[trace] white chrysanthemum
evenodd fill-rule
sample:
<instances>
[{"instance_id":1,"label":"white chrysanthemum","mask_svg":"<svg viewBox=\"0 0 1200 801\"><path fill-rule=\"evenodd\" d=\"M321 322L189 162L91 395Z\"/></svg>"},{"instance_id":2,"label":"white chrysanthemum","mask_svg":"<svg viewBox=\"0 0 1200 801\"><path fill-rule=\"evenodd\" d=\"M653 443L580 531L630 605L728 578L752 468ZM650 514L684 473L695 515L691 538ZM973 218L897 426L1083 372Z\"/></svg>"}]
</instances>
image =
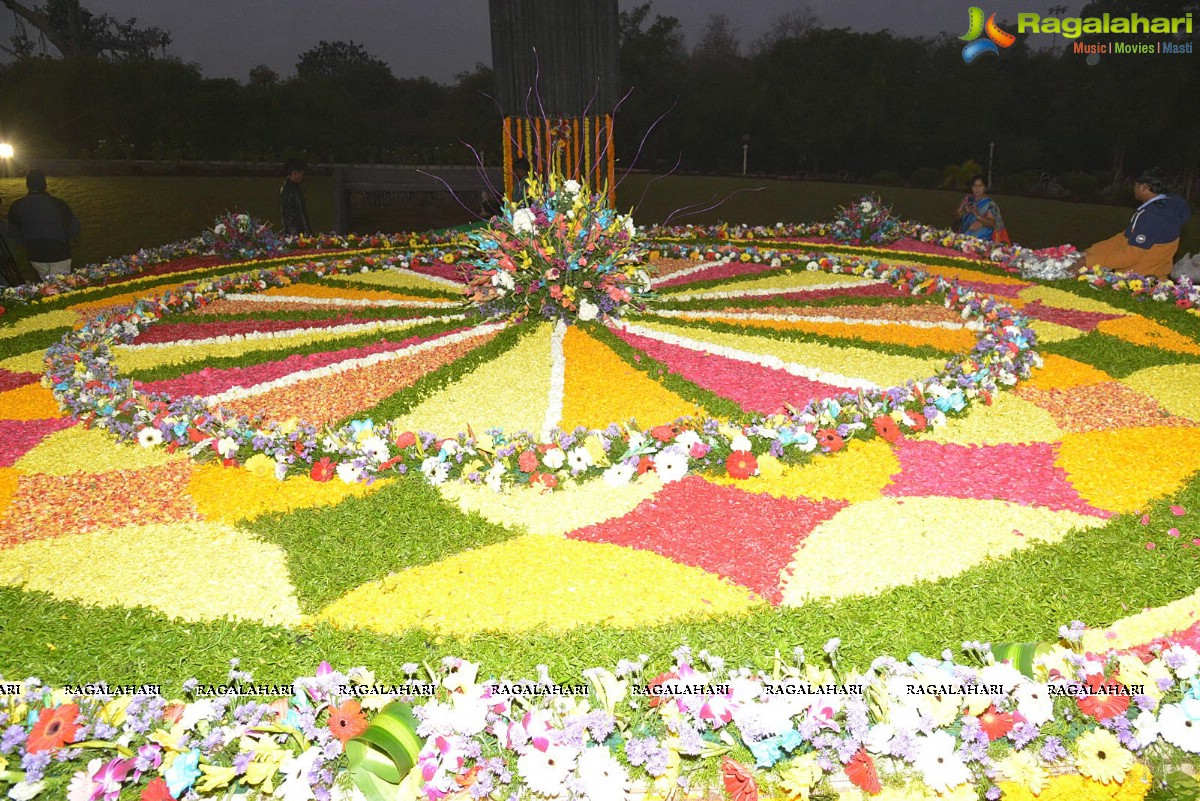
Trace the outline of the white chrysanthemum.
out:
<instances>
[{"instance_id":1,"label":"white chrysanthemum","mask_svg":"<svg viewBox=\"0 0 1200 801\"><path fill-rule=\"evenodd\" d=\"M515 280L512 274L504 270L498 270L491 278L491 285L510 291L515 288Z\"/></svg>"},{"instance_id":2,"label":"white chrysanthemum","mask_svg":"<svg viewBox=\"0 0 1200 801\"><path fill-rule=\"evenodd\" d=\"M628 775L624 767L612 756L609 748L602 746L593 746L586 749L579 758L577 772L583 797L591 801L620 801L628 798Z\"/></svg>"},{"instance_id":3,"label":"white chrysanthemum","mask_svg":"<svg viewBox=\"0 0 1200 801\"><path fill-rule=\"evenodd\" d=\"M869 202L863 202L860 205L860 209L863 214L870 213L873 209L873 205Z\"/></svg>"},{"instance_id":4,"label":"white chrysanthemum","mask_svg":"<svg viewBox=\"0 0 1200 801\"><path fill-rule=\"evenodd\" d=\"M631 217L624 217L624 226L626 231L631 239L636 236L636 227L634 222Z\"/></svg>"},{"instance_id":5,"label":"white chrysanthemum","mask_svg":"<svg viewBox=\"0 0 1200 801\"><path fill-rule=\"evenodd\" d=\"M138 442L142 447L147 448L153 447L160 444L163 440L162 434L158 429L147 427L138 432Z\"/></svg>"},{"instance_id":6,"label":"white chrysanthemum","mask_svg":"<svg viewBox=\"0 0 1200 801\"><path fill-rule=\"evenodd\" d=\"M542 460L544 465L552 470L558 470L566 463L566 455L561 448L555 447L549 450L543 455Z\"/></svg>"},{"instance_id":7,"label":"white chrysanthemum","mask_svg":"<svg viewBox=\"0 0 1200 801\"><path fill-rule=\"evenodd\" d=\"M1158 721L1159 732L1164 740L1177 747L1192 753L1200 753L1200 721L1191 719L1180 704L1172 704L1162 707L1159 712Z\"/></svg>"},{"instance_id":8,"label":"white chrysanthemum","mask_svg":"<svg viewBox=\"0 0 1200 801\"><path fill-rule=\"evenodd\" d=\"M287 801L308 801L314 798L311 783L308 777L320 752L317 747L311 747L297 757L288 757L281 764L279 769L284 778L280 785L275 791L275 795Z\"/></svg>"},{"instance_id":9,"label":"white chrysanthemum","mask_svg":"<svg viewBox=\"0 0 1200 801\"><path fill-rule=\"evenodd\" d=\"M654 459L655 469L661 479L665 484L680 480L688 474L688 457L684 454L673 452L659 453Z\"/></svg>"},{"instance_id":10,"label":"white chrysanthemum","mask_svg":"<svg viewBox=\"0 0 1200 801\"><path fill-rule=\"evenodd\" d=\"M1153 712L1144 709L1133 722L1132 727L1134 735L1140 747L1145 748L1156 740L1160 736L1161 731L1158 719Z\"/></svg>"},{"instance_id":11,"label":"white chrysanthemum","mask_svg":"<svg viewBox=\"0 0 1200 801\"><path fill-rule=\"evenodd\" d=\"M970 771L956 752L955 738L943 730L937 730L931 736L917 736L917 753L914 764L928 786L940 793L968 781L971 777Z\"/></svg>"},{"instance_id":12,"label":"white chrysanthemum","mask_svg":"<svg viewBox=\"0 0 1200 801\"><path fill-rule=\"evenodd\" d=\"M591 454L585 447L579 446L571 450L567 455L567 460L570 467L573 471L582 471L593 465L593 460Z\"/></svg>"},{"instance_id":13,"label":"white chrysanthemum","mask_svg":"<svg viewBox=\"0 0 1200 801\"><path fill-rule=\"evenodd\" d=\"M485 482L488 487L497 493L501 493L503 489L502 479L505 474L504 465L500 462L496 462L486 475Z\"/></svg>"},{"instance_id":14,"label":"white chrysanthemum","mask_svg":"<svg viewBox=\"0 0 1200 801\"><path fill-rule=\"evenodd\" d=\"M738 433L731 441L730 447L732 451L745 451L747 452L752 450L752 445L749 439L744 435Z\"/></svg>"},{"instance_id":15,"label":"white chrysanthemum","mask_svg":"<svg viewBox=\"0 0 1200 801\"><path fill-rule=\"evenodd\" d=\"M231 458L237 453L238 447L237 441L230 437L224 437L219 440L217 444L217 450L219 455L223 458Z\"/></svg>"},{"instance_id":16,"label":"white chrysanthemum","mask_svg":"<svg viewBox=\"0 0 1200 801\"><path fill-rule=\"evenodd\" d=\"M632 465L621 463L617 463L605 470L603 474L603 478L608 485L614 487L621 487L627 485L631 480L636 471Z\"/></svg>"},{"instance_id":17,"label":"white chrysanthemum","mask_svg":"<svg viewBox=\"0 0 1200 801\"><path fill-rule=\"evenodd\" d=\"M578 319L582 321L590 321L596 319L600 310L598 306L585 298L581 298L579 304Z\"/></svg>"},{"instance_id":18,"label":"white chrysanthemum","mask_svg":"<svg viewBox=\"0 0 1200 801\"><path fill-rule=\"evenodd\" d=\"M574 195L578 194L581 189L581 185L573 179L567 179L562 185L562 191L567 194Z\"/></svg>"},{"instance_id":19,"label":"white chrysanthemum","mask_svg":"<svg viewBox=\"0 0 1200 801\"><path fill-rule=\"evenodd\" d=\"M534 214L531 210L524 208L514 211L512 224L514 232L519 233L531 233L535 230L536 224L536 219Z\"/></svg>"},{"instance_id":20,"label":"white chrysanthemum","mask_svg":"<svg viewBox=\"0 0 1200 801\"><path fill-rule=\"evenodd\" d=\"M531 748L518 758L517 767L518 773L523 781L534 793L553 798L559 798L566 794L566 781L574 767L576 755L572 750L559 746L551 746L544 752Z\"/></svg>"},{"instance_id":21,"label":"white chrysanthemum","mask_svg":"<svg viewBox=\"0 0 1200 801\"><path fill-rule=\"evenodd\" d=\"M887 723L877 723L870 728L863 744L868 751L877 755L889 753L890 742L896 733L895 727Z\"/></svg>"}]
</instances>

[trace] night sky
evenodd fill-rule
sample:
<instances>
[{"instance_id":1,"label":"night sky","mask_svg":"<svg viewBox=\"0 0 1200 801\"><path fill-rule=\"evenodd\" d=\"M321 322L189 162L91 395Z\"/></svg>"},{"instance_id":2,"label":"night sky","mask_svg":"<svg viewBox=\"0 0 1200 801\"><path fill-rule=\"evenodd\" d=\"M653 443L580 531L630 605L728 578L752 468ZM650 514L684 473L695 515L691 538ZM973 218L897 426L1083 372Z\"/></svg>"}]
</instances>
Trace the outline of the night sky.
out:
<instances>
[{"instance_id":1,"label":"night sky","mask_svg":"<svg viewBox=\"0 0 1200 801\"><path fill-rule=\"evenodd\" d=\"M174 39L167 54L199 65L206 76L245 80L251 67L265 63L285 78L293 73L298 56L321 40L352 40L389 63L396 77L427 76L439 82L452 82L457 73L471 70L477 62L491 63L487 0L206 0L83 0L84 7L96 13L108 13L120 19L136 17L140 26L156 25L169 31ZM888 29L902 36L932 36L942 31L963 34L967 26L967 8L974 3L1000 18L1014 19L1017 11L1044 13L1048 0L1035 3L1006 0L812 0L807 4L817 13L823 27L846 27L862 32ZM654 0L651 13L678 17L690 48L697 41L711 14L728 15L744 47L762 35L779 15L805 6L795 0ZM0 7L0 40L7 41L14 29L13 14ZM645 0L619 0L622 11L639 5ZM1071 13L1078 13L1082 2L1070 3Z\"/></svg>"}]
</instances>

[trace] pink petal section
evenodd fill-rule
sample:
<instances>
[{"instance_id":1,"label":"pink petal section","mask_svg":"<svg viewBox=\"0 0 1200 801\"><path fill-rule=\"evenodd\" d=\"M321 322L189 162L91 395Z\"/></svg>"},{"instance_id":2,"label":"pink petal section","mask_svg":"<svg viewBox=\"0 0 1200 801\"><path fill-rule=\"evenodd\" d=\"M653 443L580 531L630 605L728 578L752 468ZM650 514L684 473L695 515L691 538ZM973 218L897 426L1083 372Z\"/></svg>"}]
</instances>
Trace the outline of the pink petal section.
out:
<instances>
[{"instance_id":1,"label":"pink petal section","mask_svg":"<svg viewBox=\"0 0 1200 801\"><path fill-rule=\"evenodd\" d=\"M961 280L957 283L964 288L968 288L986 295L1014 298L1018 298L1020 292L1033 285L991 283L980 281L965 281Z\"/></svg>"},{"instance_id":2,"label":"pink petal section","mask_svg":"<svg viewBox=\"0 0 1200 801\"><path fill-rule=\"evenodd\" d=\"M1033 301L1022 308L1022 313L1035 319L1076 328L1085 331L1093 331L1099 323L1107 320L1116 319L1121 315L1066 309L1048 306L1039 301Z\"/></svg>"},{"instance_id":3,"label":"pink petal section","mask_svg":"<svg viewBox=\"0 0 1200 801\"><path fill-rule=\"evenodd\" d=\"M296 372L324 367L345 360L364 357L376 353L398 351L417 344L446 336L455 332L451 331L428 337L411 337L399 342L380 341L369 345L306 355L294 354L283 359L250 366L218 369L207 368L171 379L145 383L135 381L136 387L146 392L161 392L173 397L189 395L205 396L217 394L235 387L249 387L286 376Z\"/></svg>"},{"instance_id":4,"label":"pink petal section","mask_svg":"<svg viewBox=\"0 0 1200 801\"><path fill-rule=\"evenodd\" d=\"M4 369L0 369L0 392L11 390L37 382L40 378L40 374L29 372L12 372Z\"/></svg>"},{"instance_id":5,"label":"pink petal section","mask_svg":"<svg viewBox=\"0 0 1200 801\"><path fill-rule=\"evenodd\" d=\"M811 301L829 298L879 297L909 297L907 293L888 284L867 284L863 285L847 284L845 286L816 290L781 294L776 297L794 300Z\"/></svg>"},{"instance_id":6,"label":"pink petal section","mask_svg":"<svg viewBox=\"0 0 1200 801\"><path fill-rule=\"evenodd\" d=\"M196 323L161 323L150 326L134 340L134 344L164 343L221 336L229 336L293 330L329 328L341 325L371 322L382 319L402 319L404 318L358 317L346 314L339 317L313 320L265 319L253 319ZM264 307L264 312L270 311Z\"/></svg>"},{"instance_id":7,"label":"pink petal section","mask_svg":"<svg viewBox=\"0 0 1200 801\"><path fill-rule=\"evenodd\" d=\"M1064 470L1055 464L1055 445L1050 443L1008 444L985 446L969 446L922 441L902 440L895 448L902 469L883 493L888 496L922 496L929 495L977 499L994 499L1107 518L1110 514L1085 502L1070 483Z\"/></svg>"},{"instance_id":8,"label":"pink petal section","mask_svg":"<svg viewBox=\"0 0 1200 801\"><path fill-rule=\"evenodd\" d=\"M846 502L778 499L767 495L752 494L733 487L715 485L695 476L670 484L623 517L574 531L568 537L591 542L603 542L655 552L680 564L691 565L721 575L750 588L776 605L783 599L779 587L781 572L793 559L797 546L817 525L829 519L846 506Z\"/></svg>"},{"instance_id":9,"label":"pink petal section","mask_svg":"<svg viewBox=\"0 0 1200 801\"><path fill-rule=\"evenodd\" d=\"M63 418L17 421L13 420L0 420L0 467L10 467L26 453L36 446L47 436L72 425L76 422L67 416Z\"/></svg>"},{"instance_id":10,"label":"pink petal section","mask_svg":"<svg viewBox=\"0 0 1200 801\"><path fill-rule=\"evenodd\" d=\"M781 370L692 350L616 329L616 334L625 341L654 359L667 365L670 370L701 387L736 402L746 411L766 413L775 412L786 401L799 408L805 406L810 400L841 395L848 389L796 376Z\"/></svg>"},{"instance_id":11,"label":"pink petal section","mask_svg":"<svg viewBox=\"0 0 1200 801\"><path fill-rule=\"evenodd\" d=\"M432 263L423 261L411 264L410 267L414 272L441 277L460 283L465 283L463 280L462 268L456 264L448 264L444 262L438 261Z\"/></svg>"}]
</instances>

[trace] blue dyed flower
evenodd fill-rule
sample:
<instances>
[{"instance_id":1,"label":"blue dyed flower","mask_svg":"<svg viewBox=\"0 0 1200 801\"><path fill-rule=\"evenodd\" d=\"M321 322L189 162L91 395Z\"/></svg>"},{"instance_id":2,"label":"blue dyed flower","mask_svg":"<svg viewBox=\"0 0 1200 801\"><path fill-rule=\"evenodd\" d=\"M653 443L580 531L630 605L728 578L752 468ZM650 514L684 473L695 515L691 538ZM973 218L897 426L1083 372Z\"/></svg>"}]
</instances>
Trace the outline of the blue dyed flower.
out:
<instances>
[{"instance_id":1,"label":"blue dyed flower","mask_svg":"<svg viewBox=\"0 0 1200 801\"><path fill-rule=\"evenodd\" d=\"M755 766L759 768L770 768L784 756L779 737L774 736L755 742L751 742L747 744L756 761Z\"/></svg>"},{"instance_id":2,"label":"blue dyed flower","mask_svg":"<svg viewBox=\"0 0 1200 801\"><path fill-rule=\"evenodd\" d=\"M181 754L174 760L169 768L163 774L172 795L177 798L181 797L184 792L189 789L200 775L198 765L200 757L200 751L194 748L188 752Z\"/></svg>"}]
</instances>

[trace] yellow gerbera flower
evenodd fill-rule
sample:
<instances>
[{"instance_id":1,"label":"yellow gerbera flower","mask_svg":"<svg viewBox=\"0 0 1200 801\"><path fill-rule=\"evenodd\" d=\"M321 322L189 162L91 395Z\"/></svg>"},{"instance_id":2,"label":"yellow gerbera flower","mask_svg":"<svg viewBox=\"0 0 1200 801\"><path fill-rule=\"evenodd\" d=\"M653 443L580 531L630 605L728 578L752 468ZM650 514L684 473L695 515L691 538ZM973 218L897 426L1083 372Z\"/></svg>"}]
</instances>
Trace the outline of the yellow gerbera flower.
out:
<instances>
[{"instance_id":1,"label":"yellow gerbera flower","mask_svg":"<svg viewBox=\"0 0 1200 801\"><path fill-rule=\"evenodd\" d=\"M1076 764L1081 774L1096 781L1107 784L1111 781L1121 783L1134 763L1134 755L1124 748L1110 731L1097 729L1085 733L1076 741Z\"/></svg>"}]
</instances>

